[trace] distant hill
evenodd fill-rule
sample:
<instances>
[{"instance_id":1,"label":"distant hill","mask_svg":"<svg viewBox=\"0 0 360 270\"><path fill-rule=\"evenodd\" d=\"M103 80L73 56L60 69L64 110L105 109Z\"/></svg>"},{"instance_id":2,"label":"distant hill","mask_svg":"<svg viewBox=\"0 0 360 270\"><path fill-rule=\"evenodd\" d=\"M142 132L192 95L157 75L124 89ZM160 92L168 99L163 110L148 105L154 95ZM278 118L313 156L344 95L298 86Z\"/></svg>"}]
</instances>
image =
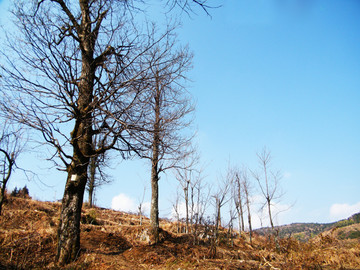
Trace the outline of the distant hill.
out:
<instances>
[{"instance_id":1,"label":"distant hill","mask_svg":"<svg viewBox=\"0 0 360 270\"><path fill-rule=\"evenodd\" d=\"M349 226L355 224L360 224L360 212L346 219L331 223L295 223L287 225L278 226L274 227L279 231L279 236L283 238L291 236L301 241L307 241L312 238L326 231L336 228L341 228ZM360 238L360 232L355 231L351 231L339 236L341 240L348 239ZM269 228L262 228L260 229L254 230L261 235L265 235L269 230Z\"/></svg>"}]
</instances>

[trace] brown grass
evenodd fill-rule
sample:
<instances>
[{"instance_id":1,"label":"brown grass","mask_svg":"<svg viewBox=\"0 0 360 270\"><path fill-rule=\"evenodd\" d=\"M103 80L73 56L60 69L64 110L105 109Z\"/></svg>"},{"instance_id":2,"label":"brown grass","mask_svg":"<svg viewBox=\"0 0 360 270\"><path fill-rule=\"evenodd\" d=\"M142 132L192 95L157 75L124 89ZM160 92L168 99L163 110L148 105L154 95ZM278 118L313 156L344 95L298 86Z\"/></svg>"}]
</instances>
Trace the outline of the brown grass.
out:
<instances>
[{"instance_id":1,"label":"brown grass","mask_svg":"<svg viewBox=\"0 0 360 270\"><path fill-rule=\"evenodd\" d=\"M157 245L151 245L152 241L149 235L149 219L144 219L141 227L138 216L106 209L84 207L82 214L81 237L81 251L76 261L65 267L61 268L54 264L57 238L56 234L60 207L60 203L42 202L19 198L10 198L4 207L4 213L0 218L0 269L360 269L360 245L359 240L342 240L338 237L342 230L351 229L336 229L326 232L306 243L302 243L292 238L280 239L279 244L280 248L276 249L274 239L266 237L255 235L252 247L248 242L246 234L236 238L232 247L226 236L227 230L222 230L220 244L216 249L216 254L210 248L210 240L202 239L198 245L194 245L193 235L177 234L177 225L162 219L161 224L161 243Z\"/></svg>"}]
</instances>

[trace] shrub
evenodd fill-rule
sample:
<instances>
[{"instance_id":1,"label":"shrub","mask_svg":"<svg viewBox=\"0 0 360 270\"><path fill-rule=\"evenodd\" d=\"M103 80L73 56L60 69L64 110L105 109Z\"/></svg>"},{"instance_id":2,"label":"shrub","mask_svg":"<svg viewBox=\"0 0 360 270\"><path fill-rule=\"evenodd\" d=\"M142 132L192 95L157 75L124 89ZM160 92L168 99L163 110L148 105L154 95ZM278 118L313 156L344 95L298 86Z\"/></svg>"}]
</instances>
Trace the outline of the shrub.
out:
<instances>
[{"instance_id":1,"label":"shrub","mask_svg":"<svg viewBox=\"0 0 360 270\"><path fill-rule=\"evenodd\" d=\"M14 189L11 193L10 196L15 197L28 198L32 198L29 195L29 191L26 185L21 189L18 189L16 186Z\"/></svg>"}]
</instances>

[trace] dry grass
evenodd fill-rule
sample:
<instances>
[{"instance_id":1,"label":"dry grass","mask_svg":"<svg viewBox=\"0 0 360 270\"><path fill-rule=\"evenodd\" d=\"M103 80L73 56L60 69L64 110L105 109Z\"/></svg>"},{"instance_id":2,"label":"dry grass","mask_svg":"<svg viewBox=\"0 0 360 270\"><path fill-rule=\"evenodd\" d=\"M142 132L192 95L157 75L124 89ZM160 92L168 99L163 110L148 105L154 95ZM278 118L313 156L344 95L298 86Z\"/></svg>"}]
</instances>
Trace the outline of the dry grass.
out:
<instances>
[{"instance_id":1,"label":"dry grass","mask_svg":"<svg viewBox=\"0 0 360 270\"><path fill-rule=\"evenodd\" d=\"M107 209L91 208L84 207L82 215L81 240L81 251L77 260L64 268L60 268L54 264L56 248L56 233L60 208L60 203L40 202L28 199L16 198L10 198L4 208L3 216L0 217L0 269L356 269L360 269L360 245L359 240L342 240L338 237L352 229L357 231L358 227L335 229L325 233L306 243L302 243L292 238L279 240L279 249L275 248L274 239L255 235L252 247L247 240L247 235L242 235L241 239L235 239L232 247L226 236L226 230L222 231L220 244L216 249L216 255L210 248L210 241L205 238L196 246L192 235L182 234L177 234L177 225L163 220L161 224L161 243L157 245L151 245L152 240L149 234L149 220L144 218L142 227L137 216Z\"/></svg>"}]
</instances>

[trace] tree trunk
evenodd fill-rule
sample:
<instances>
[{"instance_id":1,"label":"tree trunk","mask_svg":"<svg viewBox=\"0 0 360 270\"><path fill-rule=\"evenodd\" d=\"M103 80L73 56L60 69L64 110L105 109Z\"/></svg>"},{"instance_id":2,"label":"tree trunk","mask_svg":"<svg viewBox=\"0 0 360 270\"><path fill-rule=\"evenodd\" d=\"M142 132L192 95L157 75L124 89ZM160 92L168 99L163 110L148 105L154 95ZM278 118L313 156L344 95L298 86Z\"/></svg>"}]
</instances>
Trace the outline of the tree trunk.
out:
<instances>
[{"instance_id":1,"label":"tree trunk","mask_svg":"<svg viewBox=\"0 0 360 270\"><path fill-rule=\"evenodd\" d=\"M244 223L244 214L243 209L242 202L240 199L239 202L240 215L242 230L246 229L245 228Z\"/></svg>"},{"instance_id":2,"label":"tree trunk","mask_svg":"<svg viewBox=\"0 0 360 270\"><path fill-rule=\"evenodd\" d=\"M248 220L249 229L250 243L252 246L252 226L251 219L250 204L248 200L247 203L245 204L247 204Z\"/></svg>"},{"instance_id":3,"label":"tree trunk","mask_svg":"<svg viewBox=\"0 0 360 270\"><path fill-rule=\"evenodd\" d=\"M68 175L62 202L62 207L58 232L58 247L57 260L60 265L67 264L76 259L80 249L80 228L81 210L83 202L83 198L87 181L87 173L90 157L93 153L92 134L92 126L91 105L93 98L93 90L94 70L89 61L88 55L83 57L82 70L79 86L78 108L79 112L76 119L74 129L71 134L72 139L71 143L73 147L73 155L71 164L67 167Z\"/></svg>"},{"instance_id":4,"label":"tree trunk","mask_svg":"<svg viewBox=\"0 0 360 270\"><path fill-rule=\"evenodd\" d=\"M221 205L218 198L216 198L216 214L215 231L215 243L218 244L218 240L219 228L221 225Z\"/></svg>"},{"instance_id":5,"label":"tree trunk","mask_svg":"<svg viewBox=\"0 0 360 270\"><path fill-rule=\"evenodd\" d=\"M8 163L8 170L5 177L3 177L2 181L2 185L0 189L0 216L2 213L2 207L5 197L5 192L7 183L10 178L12 170L13 170L13 166L15 163L15 161L11 155L4 150L2 149L0 149L0 153L1 151L5 156Z\"/></svg>"},{"instance_id":6,"label":"tree trunk","mask_svg":"<svg viewBox=\"0 0 360 270\"><path fill-rule=\"evenodd\" d=\"M268 211L270 223L272 229L273 231L274 227L271 211L271 202L268 198L267 200L268 207Z\"/></svg>"},{"instance_id":7,"label":"tree trunk","mask_svg":"<svg viewBox=\"0 0 360 270\"><path fill-rule=\"evenodd\" d=\"M243 230L243 228L241 224L241 217L239 213L239 210L238 212L238 219L239 233L239 238L241 238L241 233Z\"/></svg>"},{"instance_id":8,"label":"tree trunk","mask_svg":"<svg viewBox=\"0 0 360 270\"><path fill-rule=\"evenodd\" d=\"M159 242L159 216L158 199L159 195L158 190L158 180L159 180L158 176L157 167L157 163L153 162L151 180L152 195L151 198L151 206L150 221L151 229L155 244Z\"/></svg>"},{"instance_id":9,"label":"tree trunk","mask_svg":"<svg viewBox=\"0 0 360 270\"><path fill-rule=\"evenodd\" d=\"M142 226L142 204L141 202L138 208L139 210L139 214L140 226Z\"/></svg>"},{"instance_id":10,"label":"tree trunk","mask_svg":"<svg viewBox=\"0 0 360 270\"><path fill-rule=\"evenodd\" d=\"M67 182L64 193L60 218L60 221L58 229L58 247L57 260L61 266L75 260L79 254L80 248L80 227L81 211L83 200L83 196L86 184L87 177L86 172L86 166L82 166L82 170L73 170L69 171Z\"/></svg>"},{"instance_id":11,"label":"tree trunk","mask_svg":"<svg viewBox=\"0 0 360 270\"><path fill-rule=\"evenodd\" d=\"M185 223L186 221L186 229L185 233L189 233L189 208L188 191L188 183L187 181L186 186L184 190L185 200L186 214L185 212L186 217L184 218L186 218Z\"/></svg>"},{"instance_id":12,"label":"tree trunk","mask_svg":"<svg viewBox=\"0 0 360 270\"><path fill-rule=\"evenodd\" d=\"M0 216L2 213L2 207L5 197L5 188L3 187L1 188L0 189Z\"/></svg>"},{"instance_id":13,"label":"tree trunk","mask_svg":"<svg viewBox=\"0 0 360 270\"><path fill-rule=\"evenodd\" d=\"M95 186L95 182L96 164L96 157L92 157L90 160L90 171L88 187L88 197L89 207L93 207L94 192Z\"/></svg>"},{"instance_id":14,"label":"tree trunk","mask_svg":"<svg viewBox=\"0 0 360 270\"><path fill-rule=\"evenodd\" d=\"M157 82L155 96L154 95L155 103L155 119L153 127L154 127L153 135L152 150L152 160L151 183L152 193L151 200L151 204L150 223L153 236L155 244L159 242L159 209L158 205L159 191L158 192L159 170L158 166L159 160L160 134L160 87L159 82Z\"/></svg>"}]
</instances>

